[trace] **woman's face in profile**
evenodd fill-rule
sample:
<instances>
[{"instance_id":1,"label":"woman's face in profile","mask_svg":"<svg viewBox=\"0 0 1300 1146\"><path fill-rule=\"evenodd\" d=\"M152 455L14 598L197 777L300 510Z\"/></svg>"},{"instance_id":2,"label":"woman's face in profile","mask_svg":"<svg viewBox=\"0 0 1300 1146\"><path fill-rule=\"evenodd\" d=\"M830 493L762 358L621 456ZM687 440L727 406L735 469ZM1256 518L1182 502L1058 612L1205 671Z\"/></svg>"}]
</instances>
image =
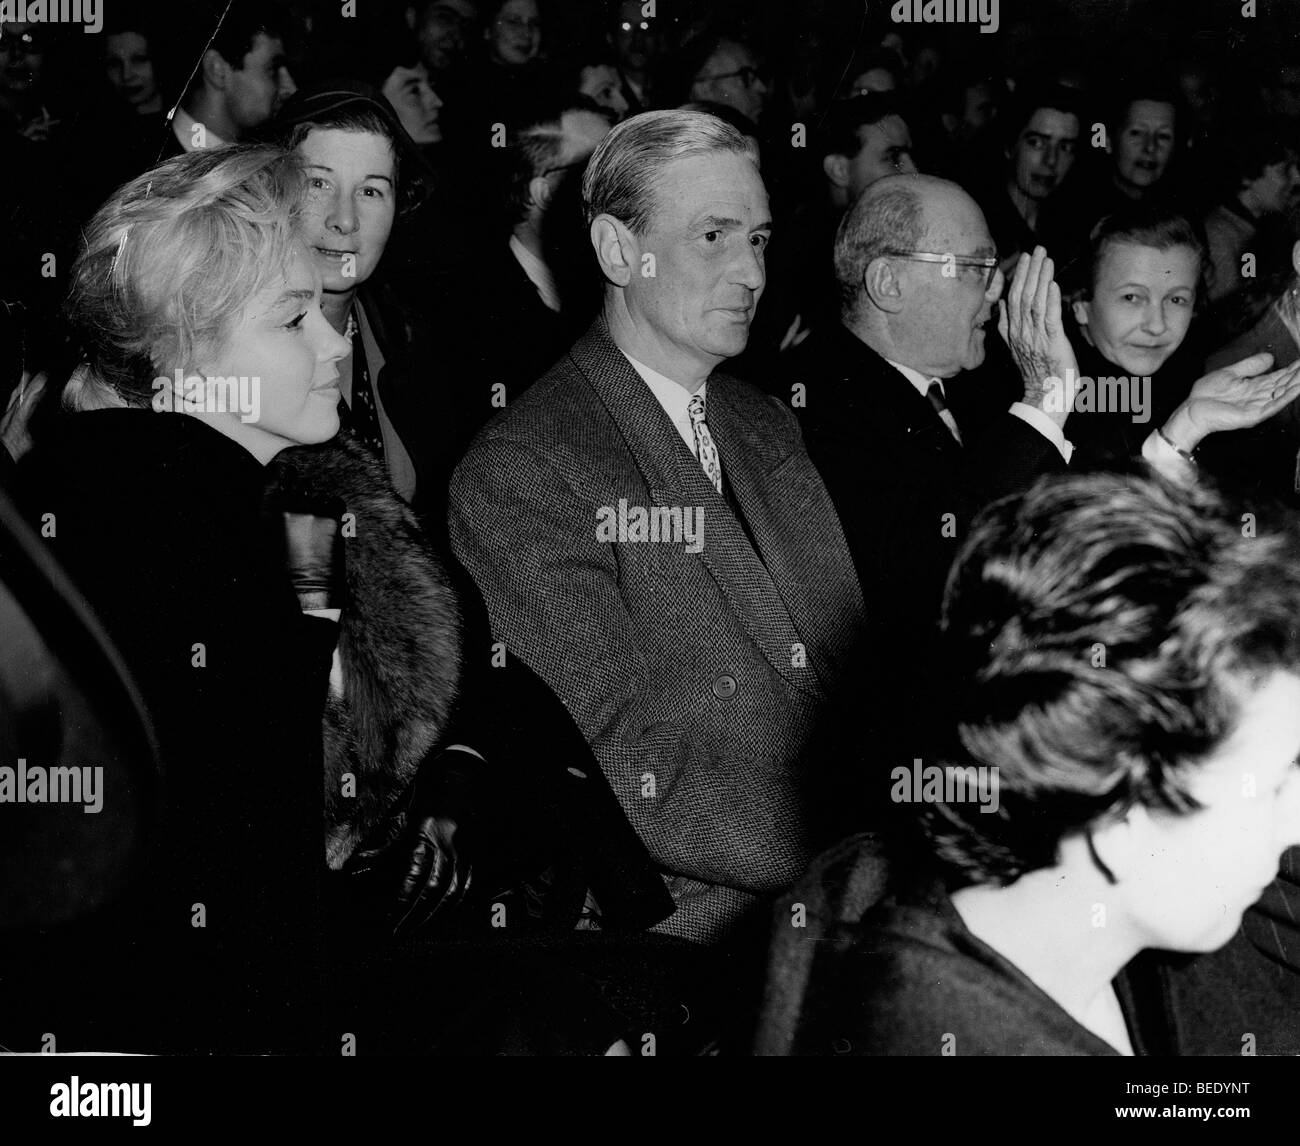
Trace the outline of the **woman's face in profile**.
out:
<instances>
[{"instance_id":1,"label":"woman's face in profile","mask_svg":"<svg viewBox=\"0 0 1300 1146\"><path fill-rule=\"evenodd\" d=\"M1194 767L1186 786L1203 807L1186 815L1138 807L1129 811L1126 830L1134 833L1123 846L1130 849L1119 872L1117 892L1124 898L1128 918L1142 931L1143 946L1186 952L1208 952L1223 946L1239 928L1244 911L1256 901L1278 872L1280 853L1300 839L1300 675L1277 671L1242 699L1237 726L1215 754Z\"/></svg>"},{"instance_id":2,"label":"woman's face in profile","mask_svg":"<svg viewBox=\"0 0 1300 1146\"><path fill-rule=\"evenodd\" d=\"M1155 374L1182 343L1192 320L1200 269L1198 253L1188 246L1176 246L1166 250L1122 242L1105 244L1094 277L1092 298L1074 303L1074 314L1086 339L1110 362L1136 378Z\"/></svg>"},{"instance_id":3,"label":"woman's face in profile","mask_svg":"<svg viewBox=\"0 0 1300 1146\"><path fill-rule=\"evenodd\" d=\"M254 394L255 412L244 424L257 432L254 453L267 458L288 445L322 442L337 434L340 391L337 364L350 350L350 343L329 326L320 309L321 278L305 245L297 241L284 273L250 300L224 351L203 371L210 376L248 378Z\"/></svg>"},{"instance_id":4,"label":"woman's face in profile","mask_svg":"<svg viewBox=\"0 0 1300 1146\"><path fill-rule=\"evenodd\" d=\"M431 86L428 73L423 63L419 63L414 67L395 67L384 84L381 92L393 106L403 127L417 145L425 145L440 142L443 135L439 123L439 109L444 105Z\"/></svg>"}]
</instances>

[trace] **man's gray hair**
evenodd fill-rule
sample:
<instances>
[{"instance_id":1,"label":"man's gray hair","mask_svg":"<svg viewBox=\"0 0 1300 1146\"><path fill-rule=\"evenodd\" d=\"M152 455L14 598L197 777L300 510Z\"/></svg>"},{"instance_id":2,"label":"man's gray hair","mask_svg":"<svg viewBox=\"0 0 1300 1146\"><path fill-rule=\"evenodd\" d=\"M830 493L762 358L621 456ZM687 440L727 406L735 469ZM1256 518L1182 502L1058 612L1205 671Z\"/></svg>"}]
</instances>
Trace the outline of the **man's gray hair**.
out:
<instances>
[{"instance_id":1,"label":"man's gray hair","mask_svg":"<svg viewBox=\"0 0 1300 1146\"><path fill-rule=\"evenodd\" d=\"M840 294L842 316L848 319L856 313L863 288L863 273L872 260L894 250L915 251L927 232L921 189L910 176L889 177L888 187L869 187L849 210L839 226L834 247L834 268Z\"/></svg>"},{"instance_id":2,"label":"man's gray hair","mask_svg":"<svg viewBox=\"0 0 1300 1146\"><path fill-rule=\"evenodd\" d=\"M582 183L583 208L588 226L599 214L609 214L623 223L636 235L648 231L654 211L654 192L658 175L668 163L681 158L720 152L734 152L753 156L753 145L746 136L720 118L707 113L674 109L645 112L624 121L607 134L590 158Z\"/></svg>"}]
</instances>

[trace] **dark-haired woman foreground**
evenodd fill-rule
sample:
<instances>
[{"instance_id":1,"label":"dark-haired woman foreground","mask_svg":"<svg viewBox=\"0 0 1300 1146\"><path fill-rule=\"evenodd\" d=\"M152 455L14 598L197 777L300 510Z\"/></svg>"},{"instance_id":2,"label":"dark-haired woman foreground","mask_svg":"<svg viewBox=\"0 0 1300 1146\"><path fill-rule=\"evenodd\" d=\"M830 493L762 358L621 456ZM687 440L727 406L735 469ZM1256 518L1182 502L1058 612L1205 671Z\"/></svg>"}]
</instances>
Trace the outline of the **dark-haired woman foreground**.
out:
<instances>
[{"instance_id":1,"label":"dark-haired woman foreground","mask_svg":"<svg viewBox=\"0 0 1300 1146\"><path fill-rule=\"evenodd\" d=\"M1279 854L1300 839L1300 631L1300 539L1291 527L1243 538L1240 517L1214 494L1179 492L1152 479L1099 474L1042 481L1027 493L995 504L977 521L949 582L944 627L955 700L953 749L940 761L947 786L937 801L900 805L929 841L894 854L888 894L817 959L793 1047L796 1054L915 1055L1123 1055L1179 1051L1160 973L1136 959L1145 949L1210 953L1226 944L1277 873ZM953 767L974 770L965 792L951 784Z\"/></svg>"}]
</instances>

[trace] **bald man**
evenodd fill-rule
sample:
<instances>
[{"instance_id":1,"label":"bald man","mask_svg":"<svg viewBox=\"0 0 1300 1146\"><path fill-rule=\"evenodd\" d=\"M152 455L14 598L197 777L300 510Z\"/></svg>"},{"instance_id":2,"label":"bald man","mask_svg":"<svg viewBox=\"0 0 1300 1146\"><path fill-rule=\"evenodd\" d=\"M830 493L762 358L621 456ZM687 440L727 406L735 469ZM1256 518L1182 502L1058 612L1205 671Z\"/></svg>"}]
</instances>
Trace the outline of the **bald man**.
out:
<instances>
[{"instance_id":1,"label":"bald man","mask_svg":"<svg viewBox=\"0 0 1300 1146\"><path fill-rule=\"evenodd\" d=\"M930 648L948 569L975 513L996 498L1021 491L1042 475L1066 469L1074 452L1064 433L1078 375L1077 362L1061 323L1061 302L1052 262L1041 247L1019 259L999 316L999 328L1020 379L986 370L977 375L983 394L961 396L962 375L984 364L990 322L1006 284L985 218L974 200L955 184L929 175L904 174L882 178L867 188L847 214L836 237L835 268L841 294L841 324L815 333L794 355L791 383L802 386L803 406L796 404L807 449L837 508L863 589L871 638L869 662L878 687L882 763L891 753L905 763L932 750L924 738L943 689ZM1196 481L1192 453L1206 434L1252 425L1286 398L1295 380L1264 373L1271 360L1257 356L1199 380L1191 395L1143 445L1142 458L1174 481Z\"/></svg>"},{"instance_id":2,"label":"bald man","mask_svg":"<svg viewBox=\"0 0 1300 1146\"><path fill-rule=\"evenodd\" d=\"M885 176L868 187L846 214L835 243L835 267L842 303L840 324L818 330L795 352L790 382L804 385L804 407L797 408L807 448L836 505L861 582L870 630L869 675L879 698L865 715L885 757L863 796L872 806L886 802L891 767L929 753L923 734L932 723L934 688L927 640L935 628L945 574L978 506L1028 485L1041 474L1065 468L1072 450L1062 434L1066 413L1052 410L1041 379L1073 364L1068 342L1038 330L1038 361L1025 364L1024 396L1013 404L1014 379L1005 405L986 411L982 423L948 408L950 383L983 363L994 307L1004 288L995 245L977 203L955 184L926 175ZM1041 256L1026 271L1045 297L1050 293L1052 265Z\"/></svg>"}]
</instances>

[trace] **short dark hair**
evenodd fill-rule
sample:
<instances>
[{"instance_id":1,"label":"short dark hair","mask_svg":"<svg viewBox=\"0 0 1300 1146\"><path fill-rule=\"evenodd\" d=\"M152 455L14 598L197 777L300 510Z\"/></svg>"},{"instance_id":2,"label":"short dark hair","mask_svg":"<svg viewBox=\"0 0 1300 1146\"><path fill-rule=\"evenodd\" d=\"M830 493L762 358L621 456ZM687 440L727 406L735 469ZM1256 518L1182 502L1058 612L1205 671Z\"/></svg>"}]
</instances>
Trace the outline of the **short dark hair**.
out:
<instances>
[{"instance_id":1,"label":"short dark hair","mask_svg":"<svg viewBox=\"0 0 1300 1146\"><path fill-rule=\"evenodd\" d=\"M735 44L751 51L757 60L761 53L749 38L738 30L719 28L695 36L681 46L668 70L666 94L669 102L677 105L684 104L692 99L692 90L698 75L713 56L726 45Z\"/></svg>"},{"instance_id":2,"label":"short dark hair","mask_svg":"<svg viewBox=\"0 0 1300 1146\"><path fill-rule=\"evenodd\" d=\"M1140 81L1132 82L1123 87L1109 109L1107 126L1113 136L1120 131L1133 104L1144 101L1169 104L1174 108L1176 143L1181 136L1186 119L1182 97L1174 83L1161 75Z\"/></svg>"},{"instance_id":3,"label":"short dark hair","mask_svg":"<svg viewBox=\"0 0 1300 1146\"><path fill-rule=\"evenodd\" d=\"M1009 151L1013 150L1019 137L1026 126L1040 109L1051 109L1076 117L1082 133L1085 123L1082 101L1078 92L1059 84L1044 84L1017 91L1007 104L1005 110L999 118L999 125L1002 132L1004 147Z\"/></svg>"},{"instance_id":4,"label":"short dark hair","mask_svg":"<svg viewBox=\"0 0 1300 1146\"><path fill-rule=\"evenodd\" d=\"M852 159L861 150L862 142L859 132L860 128L876 124L891 116L897 116L907 122L901 101L892 93L871 93L832 103L815 137L818 157L823 158L828 155L842 155Z\"/></svg>"},{"instance_id":5,"label":"short dark hair","mask_svg":"<svg viewBox=\"0 0 1300 1146\"><path fill-rule=\"evenodd\" d=\"M1245 538L1237 509L1212 489L1176 487L1155 476L1109 473L1043 478L1027 492L997 502L977 518L948 579L942 622L952 736L942 759L947 766L997 768L1000 809L995 816L944 803L919 807L921 823L950 885L1008 884L1027 872L1055 865L1062 838L1139 805L1182 814L1198 809L1185 781L1234 732L1243 696L1274 671L1300 672L1300 533L1289 516L1257 521L1255 534Z\"/></svg>"},{"instance_id":6,"label":"short dark hair","mask_svg":"<svg viewBox=\"0 0 1300 1146\"><path fill-rule=\"evenodd\" d=\"M288 29L287 21L274 6L247 0L235 0L212 40L211 46L232 68L243 70L245 56L253 49L256 38L260 33L272 38L285 39Z\"/></svg>"},{"instance_id":7,"label":"short dark hair","mask_svg":"<svg viewBox=\"0 0 1300 1146\"><path fill-rule=\"evenodd\" d=\"M1066 293L1073 297L1090 297L1102 259L1108 247L1123 244L1143 246L1165 251L1181 246L1189 247L1197 254L1199 275L1203 278L1209 263L1207 241L1199 221L1163 205L1138 203L1105 216L1096 223L1090 233L1086 262L1081 261L1067 268L1062 277ZM1197 294L1202 298L1205 292L1200 290Z\"/></svg>"},{"instance_id":8,"label":"short dark hair","mask_svg":"<svg viewBox=\"0 0 1300 1146\"><path fill-rule=\"evenodd\" d=\"M903 86L903 69L902 62L894 51L877 45L872 45L853 57L844 75L845 82L850 83L859 76L871 70L885 70L892 76L898 89ZM850 94L843 98L852 98Z\"/></svg>"}]
</instances>

